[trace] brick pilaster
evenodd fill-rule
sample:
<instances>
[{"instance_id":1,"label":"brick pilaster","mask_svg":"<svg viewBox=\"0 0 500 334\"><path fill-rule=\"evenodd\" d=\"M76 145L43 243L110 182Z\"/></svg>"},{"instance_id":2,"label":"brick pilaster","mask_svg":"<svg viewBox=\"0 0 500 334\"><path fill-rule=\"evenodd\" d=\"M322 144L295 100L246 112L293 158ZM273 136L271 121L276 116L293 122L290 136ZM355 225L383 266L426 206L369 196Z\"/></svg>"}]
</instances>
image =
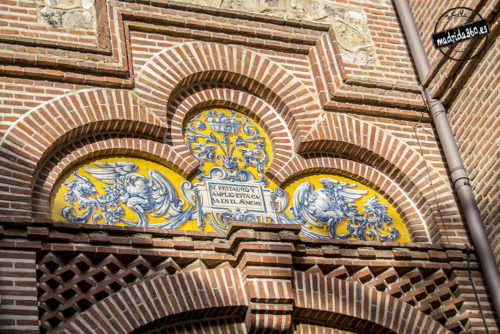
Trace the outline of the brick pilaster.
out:
<instances>
[{"instance_id":1,"label":"brick pilaster","mask_svg":"<svg viewBox=\"0 0 500 334\"><path fill-rule=\"evenodd\" d=\"M245 324L248 332L257 333L288 333L292 323L292 316L294 296L293 285L292 255L295 249L295 244L300 240L298 236L300 229L299 225L287 225L245 224L233 223L227 235L229 241L237 259L239 267L249 299L249 306L245 320Z\"/></svg>"},{"instance_id":2,"label":"brick pilaster","mask_svg":"<svg viewBox=\"0 0 500 334\"><path fill-rule=\"evenodd\" d=\"M35 334L39 332L38 310L36 282L36 255L35 251L18 249L14 250L8 250L0 247L0 332Z\"/></svg>"}]
</instances>

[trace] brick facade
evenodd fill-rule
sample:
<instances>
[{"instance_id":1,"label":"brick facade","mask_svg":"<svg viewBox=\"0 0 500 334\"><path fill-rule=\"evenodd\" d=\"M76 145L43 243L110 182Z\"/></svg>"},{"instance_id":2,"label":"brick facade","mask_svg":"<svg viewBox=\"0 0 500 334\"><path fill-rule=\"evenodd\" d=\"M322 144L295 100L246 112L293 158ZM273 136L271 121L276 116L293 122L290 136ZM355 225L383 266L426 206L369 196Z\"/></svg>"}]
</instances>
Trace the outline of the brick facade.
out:
<instances>
[{"instance_id":1,"label":"brick facade","mask_svg":"<svg viewBox=\"0 0 500 334\"><path fill-rule=\"evenodd\" d=\"M72 226L65 223L40 223L32 226L7 225L3 231L2 246L11 257L14 249L33 249L22 253L37 255L37 286L33 276L25 289L14 290L5 283L2 292L3 305L9 305L8 291L16 291L15 296L27 295L31 303L17 310L12 306L13 320L2 322L5 329L37 332L36 327L22 329L15 327L29 322L22 315L37 315L36 300L37 294L41 329L45 332L55 328L64 332L85 331L124 332L167 329L185 331L189 326L210 327L228 326L237 332L285 332L315 325L320 330L332 328L350 328L353 332L395 333L424 333L473 332L483 326L476 301L471 295L468 266L470 265L480 296L485 294L476 259L465 246L363 242L336 240L305 239L297 236L300 226L234 223L227 235L177 231L162 231L150 228L116 228L92 225ZM30 266L16 263L16 268L6 269L14 277L24 277L36 262L32 256ZM27 278L17 278L10 285L23 286ZM207 321L193 324L188 321L194 317ZM486 313L491 312L485 303L482 307ZM494 329L495 323L492 318L488 324Z\"/></svg>"},{"instance_id":2,"label":"brick facade","mask_svg":"<svg viewBox=\"0 0 500 334\"><path fill-rule=\"evenodd\" d=\"M362 10L376 59L367 65L343 58L343 38L330 24L163 0L92 0L95 29L78 29L48 24L35 1L7 0L0 5L0 295L0 330L15 333L63 332L154 333L483 333L482 309L490 333L498 333L498 325L448 175L441 149L425 106L392 1L335 1L337 6ZM299 238L300 226L234 223L226 235L150 228L83 225L54 222L50 219L51 193L63 174L88 159L121 153L146 158L169 167L186 178L194 176L200 164L187 149L182 131L186 121L200 107L228 107L251 117L266 132L274 152L265 176L280 186L301 174L330 172L351 178L383 194L402 218L413 242L406 243ZM426 6L410 1L432 68L427 84L445 102L496 255L500 260L499 240L496 236L498 177L498 98L494 91L498 78L498 1L477 1L476 9L489 19L492 33L485 51L472 61L460 64L442 59L427 39L445 5Z\"/></svg>"},{"instance_id":3,"label":"brick facade","mask_svg":"<svg viewBox=\"0 0 500 334\"><path fill-rule=\"evenodd\" d=\"M417 23L422 32L421 36L433 68L427 80L436 97L441 98L447 107L450 120L466 168L469 172L472 186L478 205L498 263L500 264L500 245L496 226L500 218L499 214L500 208L497 199L499 177L498 158L500 147L498 140L492 139L498 137L498 124L496 120L498 113L498 97L492 93L498 85L498 53L494 50L498 48L498 19L499 4L495 1L473 1L466 5L475 10L488 20L491 29L485 49L480 55L465 63L457 63L448 60L434 50L430 44L430 31L434 29L423 22L424 15L436 21L442 10L437 6L429 6L427 11L423 8L415 9Z\"/></svg>"}]
</instances>

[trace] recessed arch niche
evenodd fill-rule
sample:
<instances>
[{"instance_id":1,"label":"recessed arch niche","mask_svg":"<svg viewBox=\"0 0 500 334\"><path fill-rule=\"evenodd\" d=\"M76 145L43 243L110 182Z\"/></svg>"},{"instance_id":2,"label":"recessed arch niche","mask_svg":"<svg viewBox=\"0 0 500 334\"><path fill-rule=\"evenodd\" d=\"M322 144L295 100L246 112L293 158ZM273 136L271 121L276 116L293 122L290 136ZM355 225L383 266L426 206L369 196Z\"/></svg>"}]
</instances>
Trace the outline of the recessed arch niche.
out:
<instances>
[{"instance_id":1,"label":"recessed arch niche","mask_svg":"<svg viewBox=\"0 0 500 334\"><path fill-rule=\"evenodd\" d=\"M199 173L187 180L171 168L143 157L128 155L98 157L85 161L66 172L54 188L51 197L51 218L56 221L79 223L163 228L225 233L232 222L249 222L271 224L301 224L303 237L410 242L409 235L399 215L383 196L367 186L346 177L329 173L300 175L287 181L281 188L265 175L273 156L273 149L266 133L249 115L223 107L202 108L188 115L183 124L183 138L189 152L199 163Z\"/></svg>"}]
</instances>

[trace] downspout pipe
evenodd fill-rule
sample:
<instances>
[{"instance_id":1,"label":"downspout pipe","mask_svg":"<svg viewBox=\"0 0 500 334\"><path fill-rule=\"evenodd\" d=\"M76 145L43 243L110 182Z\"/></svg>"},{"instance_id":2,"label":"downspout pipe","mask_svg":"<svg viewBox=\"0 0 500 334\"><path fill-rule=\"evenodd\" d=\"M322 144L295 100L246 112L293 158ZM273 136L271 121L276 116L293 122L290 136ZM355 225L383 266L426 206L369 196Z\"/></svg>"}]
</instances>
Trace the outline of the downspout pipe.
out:
<instances>
[{"instance_id":1,"label":"downspout pipe","mask_svg":"<svg viewBox=\"0 0 500 334\"><path fill-rule=\"evenodd\" d=\"M497 318L500 319L500 276L493 252L481 219L479 210L473 195L469 178L465 169L446 114L446 109L440 101L432 97L428 88L423 85L430 68L420 37L407 0L394 0L396 11L402 25L418 75L419 80L422 86L425 99L434 123L445 157L446 162L450 171L452 181L465 217L466 222L486 281L489 292L492 298Z\"/></svg>"}]
</instances>

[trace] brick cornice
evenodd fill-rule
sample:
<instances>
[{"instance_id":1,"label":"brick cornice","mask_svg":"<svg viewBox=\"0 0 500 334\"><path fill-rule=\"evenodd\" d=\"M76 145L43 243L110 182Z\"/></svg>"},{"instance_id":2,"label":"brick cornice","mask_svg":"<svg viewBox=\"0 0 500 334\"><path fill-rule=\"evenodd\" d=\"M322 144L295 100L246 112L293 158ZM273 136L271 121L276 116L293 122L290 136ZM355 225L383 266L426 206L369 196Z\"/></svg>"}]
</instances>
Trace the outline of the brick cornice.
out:
<instances>
[{"instance_id":1,"label":"brick cornice","mask_svg":"<svg viewBox=\"0 0 500 334\"><path fill-rule=\"evenodd\" d=\"M417 86L403 82L391 83L378 80L360 79L346 72L332 28L326 24L234 11L166 1L153 1L131 0L109 2L109 9L105 1L98 1L99 23L96 46L92 46L58 41L23 38L18 36L2 35L0 40L7 42L4 52L0 53L0 73L6 76L50 80L94 86L121 88L134 88L134 73L131 62L132 47L130 37L130 31L152 32L206 42L235 45L264 50L308 55L316 81L317 91L321 98L321 106L326 109L354 113L428 121L424 108ZM193 18L178 19L191 13ZM373 94L367 94L366 90L371 90Z\"/></svg>"},{"instance_id":2,"label":"brick cornice","mask_svg":"<svg viewBox=\"0 0 500 334\"><path fill-rule=\"evenodd\" d=\"M0 222L0 246L6 248L49 250L53 249L79 251L89 250L98 251L104 245L108 248L117 246L136 247L136 252L155 250L160 255L162 250L196 250L196 242L210 242L211 246L206 248L225 255L223 261L229 261L235 266L242 257L242 251L247 252L249 248L243 249L250 243L264 243L264 247L257 250L292 254L295 265L307 267L314 266L316 256L344 261L347 257L361 265L368 265L370 261L378 259L386 261L413 260L425 266L424 261L439 263L439 267L467 269L466 256L467 246L463 244L444 244L440 245L420 243L407 243L305 238L299 236L300 225L249 223L233 222L226 235L213 232L204 232L123 226L113 226L56 222L20 223ZM472 267L475 271L479 268L473 253L469 255ZM185 252L193 258L202 259L201 253L193 252ZM286 247L274 249L267 244L282 244ZM469 245L469 249L473 252L474 248ZM134 245L134 240L139 240Z\"/></svg>"},{"instance_id":3,"label":"brick cornice","mask_svg":"<svg viewBox=\"0 0 500 334\"><path fill-rule=\"evenodd\" d=\"M204 8L199 6L165 1L121 1L109 2L109 11L105 1L98 1L99 22L98 33L98 44L94 47L77 43L27 38L12 35L0 35L0 42L7 42L4 52L0 53L0 73L7 76L61 81L98 86L121 88L133 88L133 73L130 61L131 52L129 31L148 31L152 29L156 32L177 36L183 36L201 40L208 40L219 43L229 43L257 47L265 49L304 53L314 44L315 38L311 36L327 29L327 25L290 20L271 19L262 15L250 14ZM209 25L210 18L221 16L225 16L244 21L248 20L264 26L265 30L256 33L251 30L242 30L231 24ZM179 20L176 16L180 11L190 13L199 13L208 20L183 19ZM290 33L284 33L272 27L290 26ZM136 5L147 3L138 9ZM147 7L151 12L142 10Z\"/></svg>"},{"instance_id":4,"label":"brick cornice","mask_svg":"<svg viewBox=\"0 0 500 334\"><path fill-rule=\"evenodd\" d=\"M460 305L465 304L474 307L474 302L463 297L470 287L467 278L468 267L477 278L480 272L477 260L464 245L442 245L377 242L299 238L300 225L272 225L249 223L233 223L227 234L158 229L60 223L44 223L26 224L0 223L0 249L37 252L42 278L39 287L43 296L44 322L55 315L54 310L44 301L56 296L67 309L74 302L58 295L73 287L73 281L66 282L58 277L72 272L74 282L91 282L104 273L108 281L96 281L94 286L88 293L97 298L105 292L106 299L99 298L91 308L76 317L87 320L111 300L127 298L131 291L141 291L140 286L151 286L151 281L159 277L163 280L170 280L194 271L213 279L219 275L226 282L229 276L238 277L236 281L241 285L239 296L247 296L244 303L236 302L234 309L231 302L227 305L240 319L244 313L246 332L270 331L287 333L293 321L303 321L322 324L332 322L338 325L356 320L361 325L365 324L404 333L407 318L412 322L419 318L427 324L421 328L425 334L426 326L444 331L443 327L422 312L429 313L448 328L457 329L467 320ZM190 316L217 313L218 306L186 308L182 307L176 313ZM328 295L317 295L324 290L342 294L330 300L344 301L344 306L339 308L328 307ZM391 318L379 318L370 311L376 309L385 310L384 305L394 307ZM436 309L431 308L436 298L442 299L446 306ZM172 316L168 314L148 320L150 323L166 319ZM54 279L65 286L50 287ZM192 295L189 289L183 288L178 293ZM122 281L131 274L134 280ZM80 320L71 322L80 327ZM137 326L143 320L136 318ZM118 289L113 280L121 285ZM114 290L105 287L115 286ZM117 271L116 266L124 268Z\"/></svg>"}]
</instances>

